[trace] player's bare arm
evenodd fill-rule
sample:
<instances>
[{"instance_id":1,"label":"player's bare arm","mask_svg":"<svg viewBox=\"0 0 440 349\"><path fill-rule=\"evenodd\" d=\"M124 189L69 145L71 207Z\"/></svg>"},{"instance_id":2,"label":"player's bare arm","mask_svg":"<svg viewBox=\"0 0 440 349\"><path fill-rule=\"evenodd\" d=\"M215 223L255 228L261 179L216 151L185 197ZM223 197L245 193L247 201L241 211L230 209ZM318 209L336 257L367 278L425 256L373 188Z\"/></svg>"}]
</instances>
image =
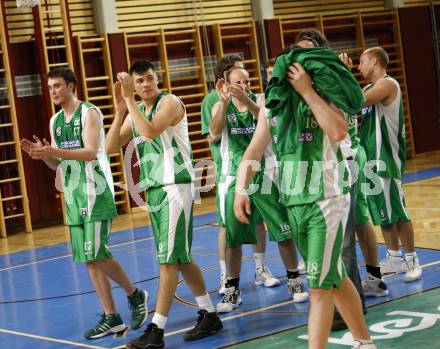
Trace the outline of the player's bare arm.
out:
<instances>
[{"instance_id":1,"label":"player's bare arm","mask_svg":"<svg viewBox=\"0 0 440 349\"><path fill-rule=\"evenodd\" d=\"M259 120L253 137L242 158L237 174L234 204L234 212L238 220L239 220L243 223L249 224L249 220L247 216L250 214L250 200L245 190L257 172L257 168L250 165L252 163L255 165L260 162L268 145L270 144L271 138L268 122L266 119L265 108L261 108L260 111Z\"/></svg>"},{"instance_id":2,"label":"player's bare arm","mask_svg":"<svg viewBox=\"0 0 440 349\"><path fill-rule=\"evenodd\" d=\"M101 124L100 118L96 110L90 109L87 113L84 129L84 147L79 149L60 149L54 146L54 143L49 143L44 137L42 141L36 136L34 136L34 143L24 138L22 141L23 150L29 154L34 159L42 159L50 168L54 169L55 164L59 163L59 159L70 160L91 161L97 158L99 143L99 135Z\"/></svg>"},{"instance_id":3,"label":"player's bare arm","mask_svg":"<svg viewBox=\"0 0 440 349\"><path fill-rule=\"evenodd\" d=\"M126 73L118 73L118 79L121 84L122 95L125 101L135 129L139 132L140 135L149 139L153 139L160 135L169 125L173 126L180 122L184 114L184 110L182 105L176 97L171 95L164 98L156 112L154 119L150 120L147 120L139 109L134 97L134 90L133 81L130 75Z\"/></svg>"},{"instance_id":4,"label":"player's bare arm","mask_svg":"<svg viewBox=\"0 0 440 349\"><path fill-rule=\"evenodd\" d=\"M128 109L124 99L122 95L121 88L121 84L118 80L114 85L114 101L115 113L113 121L111 126L107 133L106 137L105 148L107 154L111 154L119 152L121 148L129 142L132 138L132 126L129 118L127 118Z\"/></svg>"},{"instance_id":5,"label":"player's bare arm","mask_svg":"<svg viewBox=\"0 0 440 349\"><path fill-rule=\"evenodd\" d=\"M259 112L259 108L257 104L249 97L247 91L243 89L244 88L240 85L236 84L230 84L229 90L231 95L231 96L236 98L247 107L248 110L251 111L252 115L256 118L258 118Z\"/></svg>"},{"instance_id":6,"label":"player's bare arm","mask_svg":"<svg viewBox=\"0 0 440 349\"><path fill-rule=\"evenodd\" d=\"M212 109L212 113L213 117L210 124L209 129L211 137L208 141L211 140L211 143L215 143L221 138L221 134L226 124L226 109L228 104L231 97L229 90L229 84L226 83L224 79L219 79L216 83L216 89L218 96L219 94L220 101L215 104Z\"/></svg>"},{"instance_id":7,"label":"player's bare arm","mask_svg":"<svg viewBox=\"0 0 440 349\"><path fill-rule=\"evenodd\" d=\"M363 105L367 106L376 104L381 103L386 106L391 104L397 95L397 87L391 80L385 79L380 79L374 84L375 85L364 92L365 104Z\"/></svg>"},{"instance_id":8,"label":"player's bare arm","mask_svg":"<svg viewBox=\"0 0 440 349\"><path fill-rule=\"evenodd\" d=\"M24 152L25 152L34 159L38 159L31 156L31 152L32 153L36 150L45 147L45 144L49 144L44 138L42 142L36 135L33 135L33 141L29 140L30 139L23 138L20 143L21 143L21 147ZM59 159L52 157L47 157L49 158L42 159L46 164L47 166L53 170L57 170L56 169L60 162L60 159Z\"/></svg>"},{"instance_id":9,"label":"player's bare arm","mask_svg":"<svg viewBox=\"0 0 440 349\"><path fill-rule=\"evenodd\" d=\"M343 53L339 54L339 57L344 64L346 65L349 70L352 70L354 65L352 60L347 53Z\"/></svg>"}]
</instances>

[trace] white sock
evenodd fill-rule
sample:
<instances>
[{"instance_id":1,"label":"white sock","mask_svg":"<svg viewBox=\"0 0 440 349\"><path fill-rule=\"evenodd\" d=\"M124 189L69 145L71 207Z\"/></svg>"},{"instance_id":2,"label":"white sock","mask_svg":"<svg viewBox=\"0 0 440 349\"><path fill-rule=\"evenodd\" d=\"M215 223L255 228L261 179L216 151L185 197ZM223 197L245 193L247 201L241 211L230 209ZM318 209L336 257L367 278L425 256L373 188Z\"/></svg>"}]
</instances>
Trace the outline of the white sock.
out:
<instances>
[{"instance_id":1,"label":"white sock","mask_svg":"<svg viewBox=\"0 0 440 349\"><path fill-rule=\"evenodd\" d=\"M226 276L226 264L225 260L219 260L219 264L221 273L222 276Z\"/></svg>"},{"instance_id":2,"label":"white sock","mask_svg":"<svg viewBox=\"0 0 440 349\"><path fill-rule=\"evenodd\" d=\"M195 299L200 309L202 309L208 311L208 313L214 313L215 311L215 309L212 302L210 297L209 294L205 294L207 295L195 297Z\"/></svg>"},{"instance_id":3,"label":"white sock","mask_svg":"<svg viewBox=\"0 0 440 349\"><path fill-rule=\"evenodd\" d=\"M401 257L401 251L399 250L396 251L392 250L388 250L389 255L392 257Z\"/></svg>"},{"instance_id":4,"label":"white sock","mask_svg":"<svg viewBox=\"0 0 440 349\"><path fill-rule=\"evenodd\" d=\"M409 257L411 256L417 258L417 254L415 250L414 252L406 253L405 252L405 257Z\"/></svg>"},{"instance_id":5,"label":"white sock","mask_svg":"<svg viewBox=\"0 0 440 349\"><path fill-rule=\"evenodd\" d=\"M157 325L159 329L164 329L167 322L167 317L164 316L156 312L153 317L152 322L153 323Z\"/></svg>"},{"instance_id":6,"label":"white sock","mask_svg":"<svg viewBox=\"0 0 440 349\"><path fill-rule=\"evenodd\" d=\"M256 269L258 269L264 267L265 253L254 253L255 261L256 265Z\"/></svg>"}]
</instances>

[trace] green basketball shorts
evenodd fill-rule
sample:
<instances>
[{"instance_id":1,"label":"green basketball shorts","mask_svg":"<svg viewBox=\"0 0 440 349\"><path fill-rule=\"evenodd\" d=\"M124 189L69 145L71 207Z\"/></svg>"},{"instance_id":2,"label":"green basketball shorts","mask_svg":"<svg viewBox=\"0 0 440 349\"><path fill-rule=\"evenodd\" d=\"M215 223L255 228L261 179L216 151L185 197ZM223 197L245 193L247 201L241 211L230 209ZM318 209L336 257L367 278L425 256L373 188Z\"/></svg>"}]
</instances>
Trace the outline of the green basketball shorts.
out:
<instances>
[{"instance_id":1,"label":"green basketball shorts","mask_svg":"<svg viewBox=\"0 0 440 349\"><path fill-rule=\"evenodd\" d=\"M355 224L369 224L369 215L367 195L362 190L362 184L366 183L366 179L364 171L364 167L366 162L366 156L364 148L360 146L357 153L355 161L356 161L359 167L359 171L357 179L354 190L355 190Z\"/></svg>"},{"instance_id":2,"label":"green basketball shorts","mask_svg":"<svg viewBox=\"0 0 440 349\"><path fill-rule=\"evenodd\" d=\"M343 238L350 208L350 197L348 193L343 195L331 197L308 204L287 207L289 221L293 231L294 239L302 256L306 262L308 285L312 288L328 289L341 286L341 281L346 275L344 264L341 257Z\"/></svg>"},{"instance_id":3,"label":"green basketball shorts","mask_svg":"<svg viewBox=\"0 0 440 349\"><path fill-rule=\"evenodd\" d=\"M395 224L402 221L402 222L409 221L410 217L406 209L404 195L401 180L387 177L379 177L382 189L378 195L367 195L369 209L374 225L386 226L391 224Z\"/></svg>"},{"instance_id":4,"label":"green basketball shorts","mask_svg":"<svg viewBox=\"0 0 440 349\"><path fill-rule=\"evenodd\" d=\"M147 191L147 207L149 212L156 248L157 257L159 264L191 263L191 256L192 234L193 186L192 182L184 184L174 184L156 188L152 188Z\"/></svg>"},{"instance_id":5,"label":"green basketball shorts","mask_svg":"<svg viewBox=\"0 0 440 349\"><path fill-rule=\"evenodd\" d=\"M264 221L268 227L269 237L271 241L281 242L287 240L294 238L288 222L286 209L279 202L279 190L273 182L266 182L263 190L260 182L258 189L254 192L251 191L250 195L251 207L250 224L244 224L237 220L234 213L235 183L235 177L228 176L224 182L219 184L218 189L219 193L220 213L226 229L226 241L227 247L236 247L245 244L253 244L257 243L255 228L255 224L259 222Z\"/></svg>"},{"instance_id":6,"label":"green basketball shorts","mask_svg":"<svg viewBox=\"0 0 440 349\"><path fill-rule=\"evenodd\" d=\"M80 225L69 225L73 259L74 263L83 262L89 262L99 260L103 260L106 258L112 258L112 255L107 246L110 230L111 232L111 219L108 220L84 223Z\"/></svg>"}]
</instances>

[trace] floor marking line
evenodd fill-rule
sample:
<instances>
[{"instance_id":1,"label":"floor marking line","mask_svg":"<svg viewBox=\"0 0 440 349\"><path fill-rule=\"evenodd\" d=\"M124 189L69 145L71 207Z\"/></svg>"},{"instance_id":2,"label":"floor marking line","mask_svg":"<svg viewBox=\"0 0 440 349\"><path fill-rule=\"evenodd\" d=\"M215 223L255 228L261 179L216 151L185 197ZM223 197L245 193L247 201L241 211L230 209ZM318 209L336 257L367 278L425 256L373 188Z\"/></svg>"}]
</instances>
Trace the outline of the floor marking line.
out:
<instances>
[{"instance_id":1,"label":"floor marking line","mask_svg":"<svg viewBox=\"0 0 440 349\"><path fill-rule=\"evenodd\" d=\"M80 343L64 340L53 338L42 336L29 334L27 333L10 330L0 328L0 332L26 337L54 342L58 343L67 344L74 346L85 348L98 349L109 349L104 347Z\"/></svg>"},{"instance_id":2,"label":"floor marking line","mask_svg":"<svg viewBox=\"0 0 440 349\"><path fill-rule=\"evenodd\" d=\"M52 261L69 257L73 255L70 253L65 255L54 257L52 257L47 259L30 262L23 264L13 266L0 269L0 272L8 270L16 269L22 267L33 265L50 261ZM131 243L144 241L153 239L152 235L151 237L143 238L138 240L127 242L116 244L109 246L110 248L115 247L116 247Z\"/></svg>"},{"instance_id":3,"label":"floor marking line","mask_svg":"<svg viewBox=\"0 0 440 349\"><path fill-rule=\"evenodd\" d=\"M22 267L33 265L40 263L56 260L68 257L70 257L73 255L70 253L65 255L54 257L52 257L47 259L34 261L23 264L13 266L0 269L0 272L15 269ZM111 245L109 246L110 248L117 247L129 244L133 244L135 243L144 241L154 239L153 235L148 237L136 240L128 241ZM201 226L193 229L193 231L202 229L203 228L211 228L208 226Z\"/></svg>"},{"instance_id":4,"label":"floor marking line","mask_svg":"<svg viewBox=\"0 0 440 349\"><path fill-rule=\"evenodd\" d=\"M242 312L242 313L221 318L222 322L228 321L233 319L238 318L245 316L250 315L257 313L275 308L293 303L293 300L289 300L291 301L287 301L275 304L265 307L247 311ZM191 330L194 326L190 327L189 327L171 332L165 334L165 337L173 336L174 335ZM113 349L122 349L126 347L124 346L119 346L112 348Z\"/></svg>"},{"instance_id":5,"label":"floor marking line","mask_svg":"<svg viewBox=\"0 0 440 349\"><path fill-rule=\"evenodd\" d=\"M289 301L288 301L271 305L266 307L256 309L247 311L245 311L242 313L236 315L232 315L227 317L221 318L222 322L227 321L249 315L251 315L268 310L275 308L293 303L293 300ZM194 327L189 327L187 328L178 330L165 334L165 337L170 336L184 332L185 332L193 328ZM422 265L423 269L424 268L435 265L440 264L440 260ZM116 347L119 348L124 348L122 347Z\"/></svg>"},{"instance_id":6,"label":"floor marking line","mask_svg":"<svg viewBox=\"0 0 440 349\"><path fill-rule=\"evenodd\" d=\"M242 313L225 317L221 318L222 322L231 320L249 315L251 315L268 310L286 305L293 303L293 300L289 300L291 301L287 301L275 304L265 307L247 311L242 312ZM194 327L189 327L182 329L178 330L165 334L165 337L170 336L184 332L188 331Z\"/></svg>"},{"instance_id":7,"label":"floor marking line","mask_svg":"<svg viewBox=\"0 0 440 349\"><path fill-rule=\"evenodd\" d=\"M435 265L440 264L440 260L432 262L425 264L424 263L421 267L423 268L428 267Z\"/></svg>"},{"instance_id":8,"label":"floor marking line","mask_svg":"<svg viewBox=\"0 0 440 349\"><path fill-rule=\"evenodd\" d=\"M435 265L440 264L440 260L438 260L425 264L421 265L422 269ZM403 273L391 273L382 275L383 280L384 279L387 279L391 277L405 273L406 272L401 272Z\"/></svg>"}]
</instances>

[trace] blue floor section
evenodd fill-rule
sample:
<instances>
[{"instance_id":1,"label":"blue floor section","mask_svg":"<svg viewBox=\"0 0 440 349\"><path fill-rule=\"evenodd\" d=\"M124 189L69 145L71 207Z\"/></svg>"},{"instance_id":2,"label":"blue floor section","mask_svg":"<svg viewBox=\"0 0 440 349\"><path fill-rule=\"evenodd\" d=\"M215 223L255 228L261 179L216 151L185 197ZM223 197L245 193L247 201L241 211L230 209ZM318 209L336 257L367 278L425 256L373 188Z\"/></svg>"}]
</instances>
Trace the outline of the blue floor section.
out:
<instances>
[{"instance_id":1,"label":"blue floor section","mask_svg":"<svg viewBox=\"0 0 440 349\"><path fill-rule=\"evenodd\" d=\"M95 292L88 277L86 267L72 262L69 242L46 247L0 256L0 348L28 349L89 348L121 348L128 340L139 336L143 330L129 331L125 337L117 338L109 336L93 341L83 339L82 334L97 323L101 309ZM308 312L308 304L293 304L287 290L285 274L275 243L268 242L265 261L275 276L282 278L281 285L272 289L254 285L254 262L251 257L253 252L249 246L244 247L244 258L241 279L243 305L231 313L223 315L224 330L219 334L197 342L185 343L182 338L185 329L194 325L197 316L193 298L186 284L182 281L178 286L176 299L170 313L167 327L166 348L190 347L197 349L215 348L305 324ZM150 293L150 311L154 310L159 271L150 227L146 226L113 233L110 239L110 248L137 287L145 289ZM217 291L219 276L217 253L217 227L209 225L217 219L214 213L194 217L193 255L202 270L214 303L220 301ZM386 278L390 291L389 296L380 298L367 298L367 304L372 305L440 286L440 250L418 249L421 263L425 265L423 279L412 283L403 283L403 274ZM124 291L115 285L114 298L121 316L128 324L130 315ZM405 174L404 182L410 182L440 175L440 168ZM385 248L380 246L380 258L385 256ZM359 261L363 260L358 247ZM366 270L360 265L362 275Z\"/></svg>"},{"instance_id":2,"label":"blue floor section","mask_svg":"<svg viewBox=\"0 0 440 349\"><path fill-rule=\"evenodd\" d=\"M427 179L438 176L440 176L440 167L435 167L437 168L432 168L413 172L405 173L404 175L403 182L406 183L412 182L420 180Z\"/></svg>"},{"instance_id":3,"label":"blue floor section","mask_svg":"<svg viewBox=\"0 0 440 349\"><path fill-rule=\"evenodd\" d=\"M101 309L84 265L76 265L72 262L67 243L0 257L0 348L13 348L18 349L37 348L42 349L82 347L113 348L124 345L126 341L141 335L141 330L128 332L126 337L116 338L110 336L92 341L83 340L82 334L97 322ZM276 245L269 242L267 248L267 263L275 275L282 279L282 285L270 289L254 285L254 263L250 247L245 247L241 282L243 305L234 312L223 315L225 329L221 334L189 344L182 341L183 330L195 324L197 308L185 282L178 285L177 296L179 300L174 302L169 318L166 341L166 348L181 348L185 345L194 348L216 348L239 341L259 336L306 323L308 304L292 304L287 289L285 275ZM149 226L113 233L110 240L111 250L126 270L130 278L137 286L148 290L150 294L150 309L154 307L158 282L158 265L155 260L153 242ZM202 269L214 302L221 300L216 291L218 285L219 273L216 254L217 248L217 228L208 224L216 219L214 214L195 217L193 256ZM406 285L402 280L402 275L386 278L391 291L388 297L367 300L369 305L440 286L440 251L422 249L419 253L422 264L439 262L424 269L423 279ZM115 287L114 294L117 308L127 323L130 316L125 295L122 289ZM69 341L75 344L54 342L50 339ZM27 338L25 334L39 336L43 338ZM385 251L381 246L380 254L384 257ZM5 330L19 332L5 334Z\"/></svg>"}]
</instances>

